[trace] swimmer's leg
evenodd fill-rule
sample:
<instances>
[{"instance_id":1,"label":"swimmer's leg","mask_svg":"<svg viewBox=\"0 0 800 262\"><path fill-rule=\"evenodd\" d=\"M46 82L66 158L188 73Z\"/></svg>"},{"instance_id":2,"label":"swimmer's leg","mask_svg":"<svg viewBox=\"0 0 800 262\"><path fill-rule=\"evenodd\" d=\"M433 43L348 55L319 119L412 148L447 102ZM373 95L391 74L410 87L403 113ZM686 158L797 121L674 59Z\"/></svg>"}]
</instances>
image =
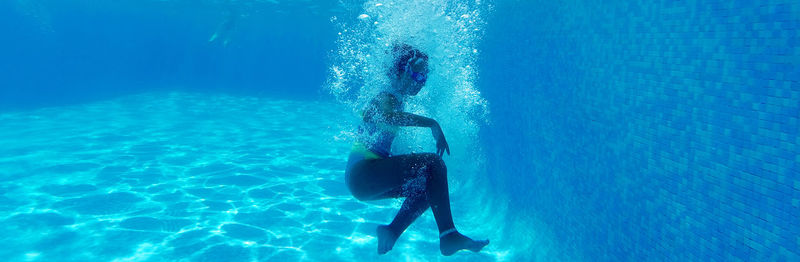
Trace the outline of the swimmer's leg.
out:
<instances>
[{"instance_id":1,"label":"swimmer's leg","mask_svg":"<svg viewBox=\"0 0 800 262\"><path fill-rule=\"evenodd\" d=\"M386 159L370 160L362 165L358 164L352 171L350 188L355 196L361 200L370 200L401 197L403 186L406 182L420 175L426 175L425 197L433 212L440 234L440 250L443 255L451 255L460 250L466 249L476 252L480 251L489 241L475 241L461 234L455 230L450 207L446 165L439 155L431 153L426 154L415 154L395 156ZM378 231L385 233L387 229L378 227Z\"/></svg>"},{"instance_id":2,"label":"swimmer's leg","mask_svg":"<svg viewBox=\"0 0 800 262\"><path fill-rule=\"evenodd\" d=\"M397 214L389 226L392 228L397 235L401 234L420 216L429 208L429 205L426 198L425 194L416 194L410 196L406 198Z\"/></svg>"},{"instance_id":3,"label":"swimmer's leg","mask_svg":"<svg viewBox=\"0 0 800 262\"><path fill-rule=\"evenodd\" d=\"M424 194L413 194L406 198L397 214L391 224L378 226L377 230L378 240L378 253L383 254L391 250L396 241L403 232L422 214L428 209L429 205Z\"/></svg>"},{"instance_id":4,"label":"swimmer's leg","mask_svg":"<svg viewBox=\"0 0 800 262\"><path fill-rule=\"evenodd\" d=\"M441 157L435 154L425 154L423 158L429 174L426 189L427 199L430 204L435 217L440 234L440 250L443 255L449 256L460 250L470 250L474 252L478 252L490 242L488 240L476 241L469 238L458 232L455 228L452 217L449 198L449 188L447 180L447 169Z\"/></svg>"}]
</instances>

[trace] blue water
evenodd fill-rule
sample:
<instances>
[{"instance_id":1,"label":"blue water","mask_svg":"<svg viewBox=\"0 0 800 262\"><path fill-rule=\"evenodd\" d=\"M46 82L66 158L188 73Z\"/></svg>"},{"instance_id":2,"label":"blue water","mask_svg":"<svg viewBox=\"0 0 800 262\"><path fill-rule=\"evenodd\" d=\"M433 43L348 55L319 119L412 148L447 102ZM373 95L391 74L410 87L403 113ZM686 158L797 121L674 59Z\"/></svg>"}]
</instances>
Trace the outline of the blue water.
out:
<instances>
[{"instance_id":1,"label":"blue water","mask_svg":"<svg viewBox=\"0 0 800 262\"><path fill-rule=\"evenodd\" d=\"M0 2L0 213L0 257L5 261L634 261L800 261L800 124L800 5L794 1L531 1L514 0L224 1L138 0L104 1L9 0ZM441 256L433 213L425 212L401 237L391 252L378 256L375 226L390 222L403 200L357 201L344 186L344 168L363 105L390 82L385 72L391 60L387 50L396 42L409 43L430 55L430 78L420 93L406 102L406 111L438 120L453 153L445 157L454 222L463 234L492 242L479 253L460 252L450 257ZM392 147L394 154L434 151L435 142L426 128L403 128Z\"/></svg>"}]
</instances>

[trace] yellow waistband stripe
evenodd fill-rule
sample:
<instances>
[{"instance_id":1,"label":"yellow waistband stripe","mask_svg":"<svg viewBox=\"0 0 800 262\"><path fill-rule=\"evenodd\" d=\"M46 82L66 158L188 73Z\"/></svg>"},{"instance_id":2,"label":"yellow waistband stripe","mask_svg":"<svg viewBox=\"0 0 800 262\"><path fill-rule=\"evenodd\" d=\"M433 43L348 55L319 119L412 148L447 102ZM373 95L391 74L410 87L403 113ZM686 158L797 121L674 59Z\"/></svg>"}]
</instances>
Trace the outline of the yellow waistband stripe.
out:
<instances>
[{"instance_id":1,"label":"yellow waistband stripe","mask_svg":"<svg viewBox=\"0 0 800 262\"><path fill-rule=\"evenodd\" d=\"M351 147L351 152L357 152L363 154L365 159L382 159L382 157L373 152L366 148L363 144L359 142L354 142L352 149Z\"/></svg>"}]
</instances>

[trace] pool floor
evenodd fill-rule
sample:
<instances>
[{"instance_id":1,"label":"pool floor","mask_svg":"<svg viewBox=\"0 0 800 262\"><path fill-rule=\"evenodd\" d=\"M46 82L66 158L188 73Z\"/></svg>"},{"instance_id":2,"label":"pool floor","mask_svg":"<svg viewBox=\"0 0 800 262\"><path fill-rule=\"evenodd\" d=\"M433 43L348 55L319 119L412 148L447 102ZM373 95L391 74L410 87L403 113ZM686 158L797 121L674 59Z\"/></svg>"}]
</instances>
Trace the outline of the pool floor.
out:
<instances>
[{"instance_id":1,"label":"pool floor","mask_svg":"<svg viewBox=\"0 0 800 262\"><path fill-rule=\"evenodd\" d=\"M93 103L0 114L0 191L0 241L4 242L0 255L13 261L360 261L379 259L383 261L496 261L505 251L488 246L482 253L461 252L451 257L441 257L438 248L438 233L430 211L424 214L401 238L391 252L382 256L376 254L375 225L389 223L401 204L400 199L362 203L352 198L343 183L343 171L349 147L345 131L350 124L341 120L349 111L333 103L293 101L199 93L160 92L134 95Z\"/></svg>"}]
</instances>

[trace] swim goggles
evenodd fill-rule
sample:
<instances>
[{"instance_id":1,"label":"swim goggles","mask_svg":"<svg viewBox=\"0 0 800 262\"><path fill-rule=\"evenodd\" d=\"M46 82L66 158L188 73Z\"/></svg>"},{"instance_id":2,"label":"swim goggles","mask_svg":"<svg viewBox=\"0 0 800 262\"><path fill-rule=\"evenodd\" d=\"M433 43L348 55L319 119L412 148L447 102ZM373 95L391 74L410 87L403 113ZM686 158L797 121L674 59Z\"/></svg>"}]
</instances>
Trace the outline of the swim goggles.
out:
<instances>
[{"instance_id":1,"label":"swim goggles","mask_svg":"<svg viewBox=\"0 0 800 262\"><path fill-rule=\"evenodd\" d=\"M423 84L426 82L427 78L427 77L425 74L416 72L413 71L407 63L406 66L405 71L408 72L410 77L417 82L421 84Z\"/></svg>"}]
</instances>

